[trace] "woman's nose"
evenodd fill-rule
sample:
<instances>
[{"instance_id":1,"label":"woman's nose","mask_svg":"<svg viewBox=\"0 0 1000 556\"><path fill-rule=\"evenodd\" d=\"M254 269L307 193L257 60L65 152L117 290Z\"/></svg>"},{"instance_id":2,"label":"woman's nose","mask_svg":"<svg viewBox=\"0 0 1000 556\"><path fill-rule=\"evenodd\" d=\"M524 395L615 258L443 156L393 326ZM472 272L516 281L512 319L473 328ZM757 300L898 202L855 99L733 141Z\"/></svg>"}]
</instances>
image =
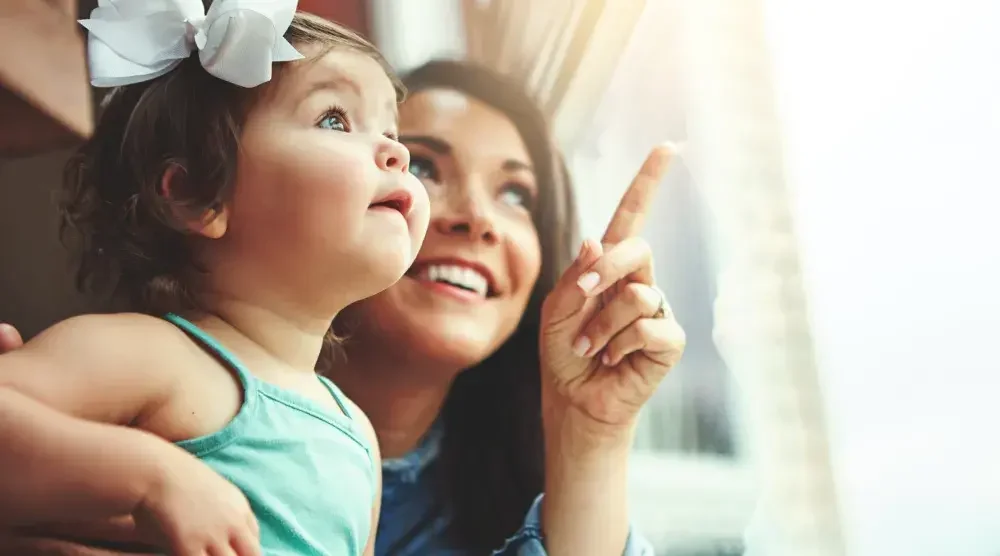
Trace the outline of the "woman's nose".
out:
<instances>
[{"instance_id":1,"label":"woman's nose","mask_svg":"<svg viewBox=\"0 0 1000 556\"><path fill-rule=\"evenodd\" d=\"M464 236L471 240L480 241L492 244L497 242L499 236L496 230L495 220L489 208L483 202L467 192L460 194L451 195L449 199L440 198L432 200L432 224L440 234L454 236ZM433 203L440 203L446 206L433 207Z\"/></svg>"}]
</instances>

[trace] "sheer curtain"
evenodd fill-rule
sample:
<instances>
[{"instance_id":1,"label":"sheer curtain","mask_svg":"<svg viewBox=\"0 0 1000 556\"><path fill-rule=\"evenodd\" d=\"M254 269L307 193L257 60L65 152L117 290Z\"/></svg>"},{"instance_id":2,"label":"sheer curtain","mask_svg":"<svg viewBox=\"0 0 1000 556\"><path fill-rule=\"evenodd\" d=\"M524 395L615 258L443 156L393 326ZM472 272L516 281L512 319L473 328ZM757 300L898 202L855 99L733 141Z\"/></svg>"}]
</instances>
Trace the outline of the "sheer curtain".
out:
<instances>
[{"instance_id":1,"label":"sheer curtain","mask_svg":"<svg viewBox=\"0 0 1000 556\"><path fill-rule=\"evenodd\" d=\"M496 69L523 82L551 116L556 134L564 146L573 145L585 131L580 128L587 120L580 115L593 114L639 21L647 0L548 0L544 2L525 0L462 0L466 34L467 57L471 60Z\"/></svg>"},{"instance_id":2,"label":"sheer curtain","mask_svg":"<svg viewBox=\"0 0 1000 556\"><path fill-rule=\"evenodd\" d=\"M776 110L761 4L758 0L663 0L649 3L594 115L577 124L584 132L565 145L573 157L586 233L597 236L647 148L665 138L683 144L682 159L665 183L645 234L657 257L657 273L689 334L688 353L647 409L639 439L636 472L644 481L636 488L637 516L654 515L679 519L701 534L704 542L742 535L747 518L711 502L725 500L732 508L746 502L746 494L759 489L762 495L747 542L752 554L803 554L840 556L844 551L827 446L825 423L785 175L781 129ZM662 547L679 546L685 535L662 520L655 526ZM650 484L658 484L656 504L643 504ZM746 469L753 469L754 488L746 488ZM673 505L710 509L700 513ZM684 487L678 477L699 487Z\"/></svg>"},{"instance_id":3,"label":"sheer curtain","mask_svg":"<svg viewBox=\"0 0 1000 556\"><path fill-rule=\"evenodd\" d=\"M651 146L666 140L682 144L683 152L663 186L644 235L655 251L657 274L690 338L687 354L644 412L632 468L630 493L635 521L663 553L727 554L739 550L761 486L768 495L759 509L751 545L768 554L840 555L842 551L808 325L785 186L780 133L775 111L758 0L555 0L531 4L523 0L427 0L420 8L394 10L383 0L374 3L374 34L393 62L405 70L432 57L469 58L524 80L549 112L575 179L584 235L599 238L620 197Z\"/></svg>"},{"instance_id":4,"label":"sheer curtain","mask_svg":"<svg viewBox=\"0 0 1000 556\"><path fill-rule=\"evenodd\" d=\"M466 37L465 57L522 80L548 111L576 181L584 234L598 239L615 205L650 146L666 140L683 142L686 135L680 71L681 46L676 5L670 2L634 0L554 0L542 3L525 0L463 0L462 7ZM665 187L645 235L657 254L659 277L689 335L689 347L684 360L644 414L637 448L644 451L697 453L731 456L736 450L726 369L711 339L715 268L703 195L680 161Z\"/></svg>"},{"instance_id":5,"label":"sheer curtain","mask_svg":"<svg viewBox=\"0 0 1000 556\"><path fill-rule=\"evenodd\" d=\"M656 256L658 281L670 298L674 311L688 333L689 344L684 359L669 377L646 410L636 447L641 451L734 456L739 434L733 427L739 420L732 410L729 374L712 340L715 276L718 272L704 194L683 157L679 157L661 190L644 233ZM675 2L648 2L594 112L575 115L577 121L573 127L580 130L573 140L564 140L564 147L571 158L585 235L599 238L618 200L651 146L667 140L683 145L687 142L687 115L683 81L683 45L678 27L681 14Z\"/></svg>"}]
</instances>

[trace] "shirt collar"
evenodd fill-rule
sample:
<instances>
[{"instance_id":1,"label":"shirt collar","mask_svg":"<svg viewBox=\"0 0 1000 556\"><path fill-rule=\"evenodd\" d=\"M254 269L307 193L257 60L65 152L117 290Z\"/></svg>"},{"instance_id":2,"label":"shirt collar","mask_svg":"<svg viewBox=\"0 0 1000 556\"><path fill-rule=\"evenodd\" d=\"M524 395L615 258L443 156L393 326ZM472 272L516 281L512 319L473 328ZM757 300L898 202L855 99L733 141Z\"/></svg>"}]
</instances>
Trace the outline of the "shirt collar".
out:
<instances>
[{"instance_id":1,"label":"shirt collar","mask_svg":"<svg viewBox=\"0 0 1000 556\"><path fill-rule=\"evenodd\" d=\"M383 481L396 479L405 482L415 482L419 476L439 455L444 429L440 421L436 421L428 431L418 446L402 457L382 460Z\"/></svg>"}]
</instances>

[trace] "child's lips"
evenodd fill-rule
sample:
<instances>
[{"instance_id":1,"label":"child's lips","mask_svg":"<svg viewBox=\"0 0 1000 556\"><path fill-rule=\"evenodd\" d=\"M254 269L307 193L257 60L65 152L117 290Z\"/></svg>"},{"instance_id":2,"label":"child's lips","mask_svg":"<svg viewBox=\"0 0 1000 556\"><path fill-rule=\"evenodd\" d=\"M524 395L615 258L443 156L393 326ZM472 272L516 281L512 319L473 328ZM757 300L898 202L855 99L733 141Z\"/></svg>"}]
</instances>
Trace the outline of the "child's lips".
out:
<instances>
[{"instance_id":1,"label":"child's lips","mask_svg":"<svg viewBox=\"0 0 1000 556\"><path fill-rule=\"evenodd\" d=\"M402 216L407 217L411 210L413 203L413 198L409 191L401 188L393 191L369 205L369 209L388 210L399 212Z\"/></svg>"}]
</instances>

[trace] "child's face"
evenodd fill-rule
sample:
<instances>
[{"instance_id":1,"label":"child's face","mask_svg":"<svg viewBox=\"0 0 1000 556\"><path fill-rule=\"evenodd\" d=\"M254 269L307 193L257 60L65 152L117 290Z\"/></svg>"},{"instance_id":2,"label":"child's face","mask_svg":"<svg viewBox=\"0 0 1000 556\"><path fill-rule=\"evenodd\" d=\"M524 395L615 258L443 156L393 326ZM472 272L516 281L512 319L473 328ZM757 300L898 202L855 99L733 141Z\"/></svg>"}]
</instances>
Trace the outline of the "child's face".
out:
<instances>
[{"instance_id":1,"label":"child's face","mask_svg":"<svg viewBox=\"0 0 1000 556\"><path fill-rule=\"evenodd\" d=\"M522 319L542 268L540 239L532 217L539 187L528 148L514 122L502 112L461 92L445 89L427 89L412 93L401 107L401 136L412 152L411 171L422 179L431 197L431 224L417 261L403 279L386 291L356 305L364 326L352 331L352 338L362 343L372 338L388 338L415 360L436 362L432 370L451 373L479 364L511 337ZM467 272L481 276L487 291L455 286L455 282L476 285ZM445 275L450 267L466 267L466 273ZM420 367L415 365L407 369L411 374Z\"/></svg>"},{"instance_id":2,"label":"child's face","mask_svg":"<svg viewBox=\"0 0 1000 556\"><path fill-rule=\"evenodd\" d=\"M244 278L227 271L225 279L254 280L252 286L265 285L301 299L314 300L318 308L331 299L344 304L368 297L392 285L404 274L418 252L428 226L429 206L426 190L408 170L409 152L397 140L396 90L380 65L365 54L339 48L317 58L308 57L321 51L308 45L299 48L308 58L287 69L273 89L251 111L242 134L237 179L228 213L229 226L223 239L227 244L226 259Z\"/></svg>"}]
</instances>

